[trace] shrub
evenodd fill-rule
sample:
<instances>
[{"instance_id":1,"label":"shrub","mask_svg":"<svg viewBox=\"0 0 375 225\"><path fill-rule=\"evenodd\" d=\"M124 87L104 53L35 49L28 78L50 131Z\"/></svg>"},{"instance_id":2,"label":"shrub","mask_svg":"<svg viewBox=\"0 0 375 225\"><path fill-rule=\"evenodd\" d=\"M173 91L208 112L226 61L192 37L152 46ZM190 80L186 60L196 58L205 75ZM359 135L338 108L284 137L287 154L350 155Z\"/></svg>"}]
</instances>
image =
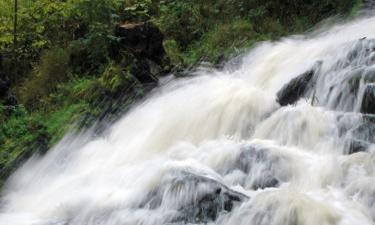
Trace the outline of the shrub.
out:
<instances>
[{"instance_id":1,"label":"shrub","mask_svg":"<svg viewBox=\"0 0 375 225\"><path fill-rule=\"evenodd\" d=\"M235 20L234 22L228 23L219 24L214 28L208 32L197 42L190 46L189 51L185 60L189 64L194 63L201 59L207 60L215 63L221 60L223 56L227 56L235 52L237 48L241 48L245 46L250 42L257 39L257 34L254 30L252 25L249 21L245 20Z\"/></svg>"},{"instance_id":2,"label":"shrub","mask_svg":"<svg viewBox=\"0 0 375 225\"><path fill-rule=\"evenodd\" d=\"M163 45L167 54L170 59L172 64L175 65L177 65L183 63L183 58L181 57L181 53L178 46L177 42L174 40L170 40L172 39L164 41Z\"/></svg>"},{"instance_id":3,"label":"shrub","mask_svg":"<svg viewBox=\"0 0 375 225\"><path fill-rule=\"evenodd\" d=\"M24 104L29 108L34 108L40 106L44 96L45 97L54 92L59 84L68 80L70 76L68 65L69 61L69 53L65 50L61 48L56 48L49 50L45 51L42 55L39 65L35 67L31 76L31 77L24 82L21 88L19 98L20 102Z\"/></svg>"},{"instance_id":4,"label":"shrub","mask_svg":"<svg viewBox=\"0 0 375 225\"><path fill-rule=\"evenodd\" d=\"M176 40L182 50L185 50L192 41L199 39L206 30L205 19L200 10L200 5L196 4L192 1L162 1L160 4L160 12L161 16L158 22L165 33L165 35L172 39Z\"/></svg>"}]
</instances>

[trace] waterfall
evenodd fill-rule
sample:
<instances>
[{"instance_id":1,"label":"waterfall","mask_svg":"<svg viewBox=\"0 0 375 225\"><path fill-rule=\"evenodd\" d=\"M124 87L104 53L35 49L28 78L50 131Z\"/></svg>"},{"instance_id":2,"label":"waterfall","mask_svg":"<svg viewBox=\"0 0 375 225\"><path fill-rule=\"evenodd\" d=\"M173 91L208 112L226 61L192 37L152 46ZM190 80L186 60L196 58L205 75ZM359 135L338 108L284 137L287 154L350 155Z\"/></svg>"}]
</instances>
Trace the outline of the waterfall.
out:
<instances>
[{"instance_id":1,"label":"waterfall","mask_svg":"<svg viewBox=\"0 0 375 225\"><path fill-rule=\"evenodd\" d=\"M251 225L364 225L375 224L375 152L373 146L375 142L375 120L370 114L360 114L365 91L375 80L375 16L335 25L327 25L309 34L289 37L275 42L262 42L223 70L201 69L189 77L166 80L145 100L133 108L100 137L93 137L89 131L82 134L69 134L43 157L35 156L12 175L5 186L0 203L0 225L109 225L210 224ZM311 79L312 86L293 104L282 106L276 101L279 91L292 80L315 66L319 61L320 65Z\"/></svg>"}]
</instances>

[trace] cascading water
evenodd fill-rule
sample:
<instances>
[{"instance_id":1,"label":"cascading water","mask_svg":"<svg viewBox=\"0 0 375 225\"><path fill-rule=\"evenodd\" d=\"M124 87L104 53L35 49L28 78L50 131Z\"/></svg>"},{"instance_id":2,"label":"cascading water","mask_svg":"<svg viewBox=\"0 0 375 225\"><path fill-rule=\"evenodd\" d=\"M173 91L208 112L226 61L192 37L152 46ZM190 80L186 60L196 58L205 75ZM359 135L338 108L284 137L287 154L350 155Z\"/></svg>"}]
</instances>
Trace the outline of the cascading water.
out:
<instances>
[{"instance_id":1,"label":"cascading water","mask_svg":"<svg viewBox=\"0 0 375 225\"><path fill-rule=\"evenodd\" d=\"M362 225L375 224L375 154L371 143L375 143L375 123L371 116L360 114L363 95L367 86L375 80L374 54L375 16L340 25L304 36L290 37L274 43L266 42L260 44L243 57L236 70L202 71L195 76L170 81L164 84L147 99L128 113L101 138L91 138L90 134L68 135L44 157L31 159L9 179L3 194L0 212L0 225L122 225L179 224L286 225ZM276 93L292 79L312 68L318 62L322 63L312 79L314 84L296 104L282 107L276 102ZM353 143L365 144L364 151L353 148Z\"/></svg>"}]
</instances>

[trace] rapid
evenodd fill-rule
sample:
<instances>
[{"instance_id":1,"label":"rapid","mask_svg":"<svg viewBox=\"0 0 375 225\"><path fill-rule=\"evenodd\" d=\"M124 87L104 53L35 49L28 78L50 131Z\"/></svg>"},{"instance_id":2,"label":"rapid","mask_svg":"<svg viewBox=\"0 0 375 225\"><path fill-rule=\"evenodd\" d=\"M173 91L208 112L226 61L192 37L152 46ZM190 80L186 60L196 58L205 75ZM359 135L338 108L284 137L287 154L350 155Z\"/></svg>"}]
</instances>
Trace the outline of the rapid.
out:
<instances>
[{"instance_id":1,"label":"rapid","mask_svg":"<svg viewBox=\"0 0 375 225\"><path fill-rule=\"evenodd\" d=\"M370 114L361 114L361 106L366 90L375 80L375 17L368 16L353 21L334 25L325 25L311 33L289 37L273 42L263 42L258 44L247 53L227 64L223 69L203 68L184 78L165 79L149 97L134 107L99 137L88 131L80 134L70 133L44 156L34 156L10 177L3 191L0 203L0 225L122 225L197 224L240 225L366 225L375 224L375 139L375 121ZM277 101L278 92L294 78L316 66L318 61L319 66L313 77L314 86L293 104L282 106Z\"/></svg>"}]
</instances>

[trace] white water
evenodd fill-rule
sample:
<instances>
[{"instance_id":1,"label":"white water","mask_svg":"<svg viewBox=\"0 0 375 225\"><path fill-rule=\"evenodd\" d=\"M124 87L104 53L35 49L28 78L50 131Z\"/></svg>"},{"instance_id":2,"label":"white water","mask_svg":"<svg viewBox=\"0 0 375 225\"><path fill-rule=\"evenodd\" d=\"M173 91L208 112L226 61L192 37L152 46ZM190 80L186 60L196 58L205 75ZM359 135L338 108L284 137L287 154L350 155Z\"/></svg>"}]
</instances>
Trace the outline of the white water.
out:
<instances>
[{"instance_id":1,"label":"white water","mask_svg":"<svg viewBox=\"0 0 375 225\"><path fill-rule=\"evenodd\" d=\"M201 71L194 77L170 81L145 101L128 113L103 137L94 139L88 134L68 136L42 158L33 158L11 177L2 198L0 217L0 225L90 225L183 224L195 220L181 220L191 205L219 186L225 191L223 184L244 199L229 210L221 210L211 224L252 225L360 225L375 224L375 154L370 146L368 151L350 155L346 154L345 141L353 135L348 131L363 121L357 111L361 96L354 97L348 93L343 82L355 69L371 70L371 64L352 64L347 67L337 67L337 62L344 58L361 37L375 38L375 17L323 29L313 34L287 38L275 43L266 42L260 44L245 56L236 71ZM301 99L295 106L280 107L276 101L276 94L288 81L312 67L319 60L324 61L317 83L317 105L311 107L310 100ZM277 179L279 185L256 189L258 183L267 182L272 178ZM204 177L198 182L190 182L195 176ZM344 96L341 101L336 99L340 91ZM332 95L327 95L333 84Z\"/></svg>"}]
</instances>

